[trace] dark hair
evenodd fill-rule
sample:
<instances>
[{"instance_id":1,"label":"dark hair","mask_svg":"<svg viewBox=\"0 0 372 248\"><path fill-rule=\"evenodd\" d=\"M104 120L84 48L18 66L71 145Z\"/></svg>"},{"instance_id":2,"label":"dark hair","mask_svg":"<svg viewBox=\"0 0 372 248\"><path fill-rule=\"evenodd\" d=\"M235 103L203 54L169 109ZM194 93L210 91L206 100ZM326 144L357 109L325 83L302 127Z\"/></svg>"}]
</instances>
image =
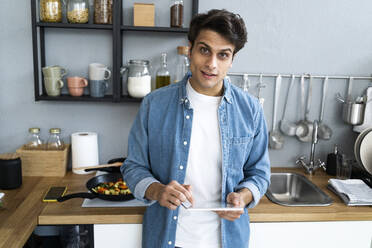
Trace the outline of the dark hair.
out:
<instances>
[{"instance_id":1,"label":"dark hair","mask_svg":"<svg viewBox=\"0 0 372 248\"><path fill-rule=\"evenodd\" d=\"M224 9L220 10L216 9L212 9L206 13L198 14L191 20L190 26L188 34L188 39L191 44L191 48L192 50L195 41L201 30L209 29L218 33L230 42L235 46L234 55L241 49L242 49L247 41L247 33L244 21L240 16L228 11Z\"/></svg>"}]
</instances>

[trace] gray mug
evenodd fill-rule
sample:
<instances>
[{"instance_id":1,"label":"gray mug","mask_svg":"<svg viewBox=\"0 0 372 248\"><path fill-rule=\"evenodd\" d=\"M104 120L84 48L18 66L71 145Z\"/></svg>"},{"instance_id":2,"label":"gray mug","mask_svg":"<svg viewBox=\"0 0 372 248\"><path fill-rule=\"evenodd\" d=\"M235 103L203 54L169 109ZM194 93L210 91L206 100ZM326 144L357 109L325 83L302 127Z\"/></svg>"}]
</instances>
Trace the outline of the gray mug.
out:
<instances>
[{"instance_id":1,"label":"gray mug","mask_svg":"<svg viewBox=\"0 0 372 248\"><path fill-rule=\"evenodd\" d=\"M90 86L90 93L91 97L104 97L106 91L108 87L108 85L107 81L103 80L90 80L89 84Z\"/></svg>"}]
</instances>

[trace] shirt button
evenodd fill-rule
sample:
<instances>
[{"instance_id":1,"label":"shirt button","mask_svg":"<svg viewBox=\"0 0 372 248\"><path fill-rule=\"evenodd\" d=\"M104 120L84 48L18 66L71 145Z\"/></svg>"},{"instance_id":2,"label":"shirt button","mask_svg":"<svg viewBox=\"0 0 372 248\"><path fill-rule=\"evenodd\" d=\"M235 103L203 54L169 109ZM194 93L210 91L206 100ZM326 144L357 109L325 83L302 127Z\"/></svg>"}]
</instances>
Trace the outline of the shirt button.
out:
<instances>
[{"instance_id":1,"label":"shirt button","mask_svg":"<svg viewBox=\"0 0 372 248\"><path fill-rule=\"evenodd\" d=\"M188 99L185 99L185 103L189 102L188 101Z\"/></svg>"},{"instance_id":2,"label":"shirt button","mask_svg":"<svg viewBox=\"0 0 372 248\"><path fill-rule=\"evenodd\" d=\"M169 241L168 244L171 245L172 245L172 241Z\"/></svg>"},{"instance_id":3,"label":"shirt button","mask_svg":"<svg viewBox=\"0 0 372 248\"><path fill-rule=\"evenodd\" d=\"M187 141L185 141L183 143L185 147L187 145Z\"/></svg>"},{"instance_id":4,"label":"shirt button","mask_svg":"<svg viewBox=\"0 0 372 248\"><path fill-rule=\"evenodd\" d=\"M188 115L186 115L186 119L190 119L190 116Z\"/></svg>"},{"instance_id":5,"label":"shirt button","mask_svg":"<svg viewBox=\"0 0 372 248\"><path fill-rule=\"evenodd\" d=\"M177 220L177 216L174 216L173 219L176 220Z\"/></svg>"},{"instance_id":6,"label":"shirt button","mask_svg":"<svg viewBox=\"0 0 372 248\"><path fill-rule=\"evenodd\" d=\"M181 165L179 166L180 170L183 170L184 167Z\"/></svg>"}]
</instances>

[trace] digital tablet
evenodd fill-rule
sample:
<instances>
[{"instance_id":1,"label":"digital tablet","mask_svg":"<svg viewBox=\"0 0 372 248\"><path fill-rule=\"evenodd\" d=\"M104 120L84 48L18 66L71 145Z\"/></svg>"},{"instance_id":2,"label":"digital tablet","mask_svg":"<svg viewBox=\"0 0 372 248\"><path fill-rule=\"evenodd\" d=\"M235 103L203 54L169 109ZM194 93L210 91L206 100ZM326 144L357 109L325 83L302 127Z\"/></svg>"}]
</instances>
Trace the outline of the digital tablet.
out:
<instances>
[{"instance_id":1,"label":"digital tablet","mask_svg":"<svg viewBox=\"0 0 372 248\"><path fill-rule=\"evenodd\" d=\"M221 203L220 201L217 201L213 202L194 202L194 204L193 205L188 207L188 208L184 206L184 205L188 206L186 204L182 204L188 211L244 211L244 208L242 207L235 207L231 204L227 203Z\"/></svg>"}]
</instances>

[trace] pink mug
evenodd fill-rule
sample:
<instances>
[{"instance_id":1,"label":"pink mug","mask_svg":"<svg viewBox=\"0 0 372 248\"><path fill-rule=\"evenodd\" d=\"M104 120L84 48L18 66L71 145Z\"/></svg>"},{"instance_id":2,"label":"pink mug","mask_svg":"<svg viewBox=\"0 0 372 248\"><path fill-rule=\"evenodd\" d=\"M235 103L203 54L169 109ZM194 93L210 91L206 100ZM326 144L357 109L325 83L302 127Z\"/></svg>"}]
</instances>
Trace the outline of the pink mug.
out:
<instances>
[{"instance_id":1,"label":"pink mug","mask_svg":"<svg viewBox=\"0 0 372 248\"><path fill-rule=\"evenodd\" d=\"M82 96L84 92L84 88L88 85L88 80L82 77L68 77L67 79L68 89L71 96Z\"/></svg>"}]
</instances>

